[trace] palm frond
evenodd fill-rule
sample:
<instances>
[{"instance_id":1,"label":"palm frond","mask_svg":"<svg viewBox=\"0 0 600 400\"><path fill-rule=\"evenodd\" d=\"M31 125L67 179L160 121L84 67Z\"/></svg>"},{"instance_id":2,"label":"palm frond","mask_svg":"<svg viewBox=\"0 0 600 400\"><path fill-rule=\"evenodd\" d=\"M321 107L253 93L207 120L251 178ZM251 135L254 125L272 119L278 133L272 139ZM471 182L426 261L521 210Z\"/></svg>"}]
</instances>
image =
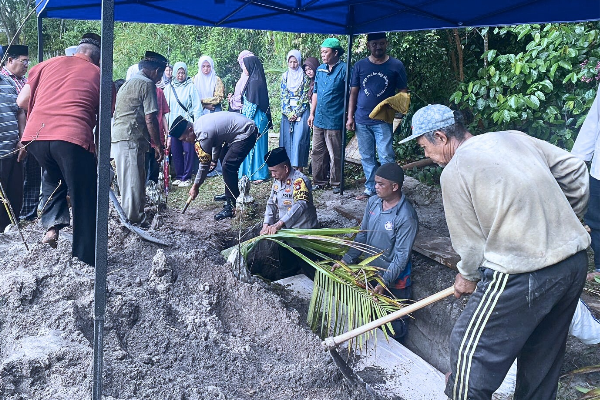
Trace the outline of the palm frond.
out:
<instances>
[{"instance_id":1,"label":"palm frond","mask_svg":"<svg viewBox=\"0 0 600 400\"><path fill-rule=\"evenodd\" d=\"M342 228L338 229L324 228L322 229L283 229L273 235L257 236L224 251L223 255L231 260L231 252L235 251L236 260L244 265L237 268L245 268L245 260L256 243L261 240L270 240L285 248L315 268L314 286L308 313L308 322L311 329L322 336L337 335L365 324L397 310L403 306L400 300L373 292L372 282L382 285L388 291L380 276L380 268L368 265L383 253L376 247L352 241L348 236L354 236L359 232L359 228ZM331 257L343 255L350 248L355 248L367 256L363 261L355 265L347 265L337 261ZM349 349L356 345L361 348L371 337L375 338L375 334L371 332L357 338L349 343ZM394 334L391 324L387 324L382 328L385 335ZM301 251L315 255L319 260L313 260ZM340 267L332 268L337 263Z\"/></svg>"}]
</instances>

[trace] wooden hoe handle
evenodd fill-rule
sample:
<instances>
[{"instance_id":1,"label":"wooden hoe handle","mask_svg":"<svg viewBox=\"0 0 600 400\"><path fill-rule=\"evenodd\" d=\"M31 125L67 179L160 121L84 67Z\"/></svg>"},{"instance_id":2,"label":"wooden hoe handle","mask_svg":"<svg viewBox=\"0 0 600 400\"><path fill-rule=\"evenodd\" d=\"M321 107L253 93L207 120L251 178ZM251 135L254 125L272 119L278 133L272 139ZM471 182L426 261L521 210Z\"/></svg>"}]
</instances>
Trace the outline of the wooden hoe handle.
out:
<instances>
[{"instance_id":1,"label":"wooden hoe handle","mask_svg":"<svg viewBox=\"0 0 600 400\"><path fill-rule=\"evenodd\" d=\"M192 201L193 200L191 196L189 196L183 209L181 213L184 214Z\"/></svg>"},{"instance_id":2,"label":"wooden hoe handle","mask_svg":"<svg viewBox=\"0 0 600 400\"><path fill-rule=\"evenodd\" d=\"M452 286L423 299L408 306L404 307L397 311L380 318L376 320L335 337L327 337L321 344L327 349L331 349L335 348L341 344L358 336L411 313L454 294L454 287Z\"/></svg>"}]
</instances>

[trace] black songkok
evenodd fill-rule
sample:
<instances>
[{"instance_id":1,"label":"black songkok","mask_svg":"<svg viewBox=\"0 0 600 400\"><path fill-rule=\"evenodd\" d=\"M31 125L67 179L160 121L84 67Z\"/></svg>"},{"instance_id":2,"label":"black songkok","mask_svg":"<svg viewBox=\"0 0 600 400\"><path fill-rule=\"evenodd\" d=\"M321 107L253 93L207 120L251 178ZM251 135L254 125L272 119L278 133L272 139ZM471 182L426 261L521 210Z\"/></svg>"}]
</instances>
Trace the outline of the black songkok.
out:
<instances>
[{"instance_id":1,"label":"black songkok","mask_svg":"<svg viewBox=\"0 0 600 400\"><path fill-rule=\"evenodd\" d=\"M289 162L290 161L286 151L284 147L279 147L270 151L265 155L264 159L268 167L273 167L285 162Z\"/></svg>"},{"instance_id":2,"label":"black songkok","mask_svg":"<svg viewBox=\"0 0 600 400\"><path fill-rule=\"evenodd\" d=\"M367 41L383 39L387 38L385 32L379 32L377 33L369 33L367 36Z\"/></svg>"}]
</instances>

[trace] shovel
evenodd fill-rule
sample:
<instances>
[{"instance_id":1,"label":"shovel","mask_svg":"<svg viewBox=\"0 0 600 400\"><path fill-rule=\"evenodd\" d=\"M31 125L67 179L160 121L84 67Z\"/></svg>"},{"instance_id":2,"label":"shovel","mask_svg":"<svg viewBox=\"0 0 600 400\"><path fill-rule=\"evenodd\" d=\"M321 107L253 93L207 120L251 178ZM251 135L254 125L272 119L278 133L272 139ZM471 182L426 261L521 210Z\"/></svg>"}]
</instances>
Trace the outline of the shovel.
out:
<instances>
[{"instance_id":1,"label":"shovel","mask_svg":"<svg viewBox=\"0 0 600 400\"><path fill-rule=\"evenodd\" d=\"M193 200L191 196L189 196L183 209L181 213L184 214L192 201Z\"/></svg>"},{"instance_id":2,"label":"shovel","mask_svg":"<svg viewBox=\"0 0 600 400\"><path fill-rule=\"evenodd\" d=\"M358 336L368 332L394 320L407 315L424 307L454 294L454 287L452 286L401 309L350 331L335 337L328 337L322 343L323 347L329 351L334 361L341 371L344 376L352 383L356 383L356 375L339 354L336 349L339 345Z\"/></svg>"}]
</instances>

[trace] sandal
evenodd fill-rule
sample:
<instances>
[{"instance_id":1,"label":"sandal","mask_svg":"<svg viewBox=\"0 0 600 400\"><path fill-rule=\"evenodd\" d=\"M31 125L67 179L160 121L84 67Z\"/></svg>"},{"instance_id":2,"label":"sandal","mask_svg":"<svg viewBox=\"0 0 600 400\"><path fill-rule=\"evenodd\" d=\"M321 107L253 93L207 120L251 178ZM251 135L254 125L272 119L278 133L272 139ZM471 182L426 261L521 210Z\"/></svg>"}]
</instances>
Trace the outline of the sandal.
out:
<instances>
[{"instance_id":1,"label":"sandal","mask_svg":"<svg viewBox=\"0 0 600 400\"><path fill-rule=\"evenodd\" d=\"M43 238L42 241L43 244L48 244L51 248L56 249L57 247L57 243L59 235L59 231L54 228L50 228L46 233Z\"/></svg>"}]
</instances>

